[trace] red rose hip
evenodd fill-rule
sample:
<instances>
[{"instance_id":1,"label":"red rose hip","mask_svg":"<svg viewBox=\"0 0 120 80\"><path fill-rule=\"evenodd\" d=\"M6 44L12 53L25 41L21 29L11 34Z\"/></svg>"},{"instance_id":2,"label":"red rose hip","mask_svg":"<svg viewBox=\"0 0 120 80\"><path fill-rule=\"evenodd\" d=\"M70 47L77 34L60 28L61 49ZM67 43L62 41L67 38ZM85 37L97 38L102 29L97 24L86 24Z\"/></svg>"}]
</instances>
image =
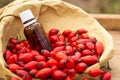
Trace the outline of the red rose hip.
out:
<instances>
[{"instance_id":1,"label":"red rose hip","mask_svg":"<svg viewBox=\"0 0 120 80\"><path fill-rule=\"evenodd\" d=\"M111 74L108 72L104 72L103 74L102 72L101 79L102 80L111 80Z\"/></svg>"},{"instance_id":2,"label":"red rose hip","mask_svg":"<svg viewBox=\"0 0 120 80\"><path fill-rule=\"evenodd\" d=\"M36 73L36 77L41 79L48 78L50 75L51 77L52 71L52 69L50 68L44 68L40 70L39 70L37 74Z\"/></svg>"},{"instance_id":3,"label":"red rose hip","mask_svg":"<svg viewBox=\"0 0 120 80\"><path fill-rule=\"evenodd\" d=\"M49 33L50 36L55 35L57 35L59 31L58 29L54 28L50 30Z\"/></svg>"},{"instance_id":4,"label":"red rose hip","mask_svg":"<svg viewBox=\"0 0 120 80\"><path fill-rule=\"evenodd\" d=\"M89 75L93 77L95 77L99 76L102 72L102 70L98 68L94 68L89 70Z\"/></svg>"},{"instance_id":5,"label":"red rose hip","mask_svg":"<svg viewBox=\"0 0 120 80\"><path fill-rule=\"evenodd\" d=\"M54 80L64 80L67 76L65 73L60 70L57 70L53 72L52 77Z\"/></svg>"},{"instance_id":6,"label":"red rose hip","mask_svg":"<svg viewBox=\"0 0 120 80\"><path fill-rule=\"evenodd\" d=\"M87 66L88 65L82 62L80 64L79 62L76 66L76 72L81 73L82 73L86 70Z\"/></svg>"}]
</instances>

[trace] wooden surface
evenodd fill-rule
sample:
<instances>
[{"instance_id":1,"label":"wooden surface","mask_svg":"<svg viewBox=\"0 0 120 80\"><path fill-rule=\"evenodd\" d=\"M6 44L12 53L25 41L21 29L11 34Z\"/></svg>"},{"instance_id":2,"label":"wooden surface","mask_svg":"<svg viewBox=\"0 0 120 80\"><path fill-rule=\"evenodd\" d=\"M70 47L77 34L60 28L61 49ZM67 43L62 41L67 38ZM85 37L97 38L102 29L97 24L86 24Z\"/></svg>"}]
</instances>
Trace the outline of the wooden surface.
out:
<instances>
[{"instance_id":1,"label":"wooden surface","mask_svg":"<svg viewBox=\"0 0 120 80\"><path fill-rule=\"evenodd\" d=\"M109 62L110 62L110 67L112 68L111 72L112 76L112 79L110 80L120 80L120 31L109 31L109 32L113 37L115 49L115 53L113 57ZM109 40L108 39L108 41L109 41Z\"/></svg>"},{"instance_id":2,"label":"wooden surface","mask_svg":"<svg viewBox=\"0 0 120 80\"><path fill-rule=\"evenodd\" d=\"M92 16L105 28L111 30L120 30L120 15L118 14L89 14Z\"/></svg>"}]
</instances>

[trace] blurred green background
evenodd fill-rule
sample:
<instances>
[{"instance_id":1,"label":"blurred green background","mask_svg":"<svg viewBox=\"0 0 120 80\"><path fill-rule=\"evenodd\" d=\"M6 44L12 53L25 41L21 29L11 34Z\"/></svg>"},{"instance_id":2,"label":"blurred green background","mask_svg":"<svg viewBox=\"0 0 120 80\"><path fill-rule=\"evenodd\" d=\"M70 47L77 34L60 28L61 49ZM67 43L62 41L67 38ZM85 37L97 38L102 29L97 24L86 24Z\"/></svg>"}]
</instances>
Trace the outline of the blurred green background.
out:
<instances>
[{"instance_id":1,"label":"blurred green background","mask_svg":"<svg viewBox=\"0 0 120 80\"><path fill-rule=\"evenodd\" d=\"M80 7L86 11L86 12L91 13L100 13L115 14L120 14L120 0L62 0L70 3L71 3ZM0 0L0 8L4 7L4 6L13 1L14 0Z\"/></svg>"}]
</instances>

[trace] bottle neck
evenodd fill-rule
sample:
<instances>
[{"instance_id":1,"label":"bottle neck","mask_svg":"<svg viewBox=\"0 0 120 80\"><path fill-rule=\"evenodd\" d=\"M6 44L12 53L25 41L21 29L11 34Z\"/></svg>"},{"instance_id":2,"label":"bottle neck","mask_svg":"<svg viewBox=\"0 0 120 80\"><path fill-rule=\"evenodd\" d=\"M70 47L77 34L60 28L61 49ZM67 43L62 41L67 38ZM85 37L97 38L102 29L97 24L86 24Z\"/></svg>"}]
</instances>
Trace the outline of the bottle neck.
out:
<instances>
[{"instance_id":1,"label":"bottle neck","mask_svg":"<svg viewBox=\"0 0 120 80\"><path fill-rule=\"evenodd\" d=\"M23 23L24 25L24 27L26 27L36 22L36 19L32 18L33 19L28 20Z\"/></svg>"}]
</instances>

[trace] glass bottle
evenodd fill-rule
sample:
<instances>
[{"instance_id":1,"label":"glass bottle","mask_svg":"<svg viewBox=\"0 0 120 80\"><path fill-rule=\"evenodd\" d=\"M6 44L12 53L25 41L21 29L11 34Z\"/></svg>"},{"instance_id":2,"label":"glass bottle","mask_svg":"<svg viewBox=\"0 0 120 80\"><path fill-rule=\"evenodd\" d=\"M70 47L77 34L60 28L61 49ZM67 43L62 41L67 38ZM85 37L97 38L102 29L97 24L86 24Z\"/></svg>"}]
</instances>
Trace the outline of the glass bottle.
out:
<instances>
[{"instance_id":1,"label":"glass bottle","mask_svg":"<svg viewBox=\"0 0 120 80\"><path fill-rule=\"evenodd\" d=\"M47 37L45 32L42 26L42 24L38 23L34 17L31 11L32 10L27 9L29 10L26 10L20 13L20 16L21 20L24 25L24 32L26 39L32 43L34 43L36 46L36 44L40 44L43 49L47 49L47 50L51 51L52 49L50 42Z\"/></svg>"}]
</instances>

